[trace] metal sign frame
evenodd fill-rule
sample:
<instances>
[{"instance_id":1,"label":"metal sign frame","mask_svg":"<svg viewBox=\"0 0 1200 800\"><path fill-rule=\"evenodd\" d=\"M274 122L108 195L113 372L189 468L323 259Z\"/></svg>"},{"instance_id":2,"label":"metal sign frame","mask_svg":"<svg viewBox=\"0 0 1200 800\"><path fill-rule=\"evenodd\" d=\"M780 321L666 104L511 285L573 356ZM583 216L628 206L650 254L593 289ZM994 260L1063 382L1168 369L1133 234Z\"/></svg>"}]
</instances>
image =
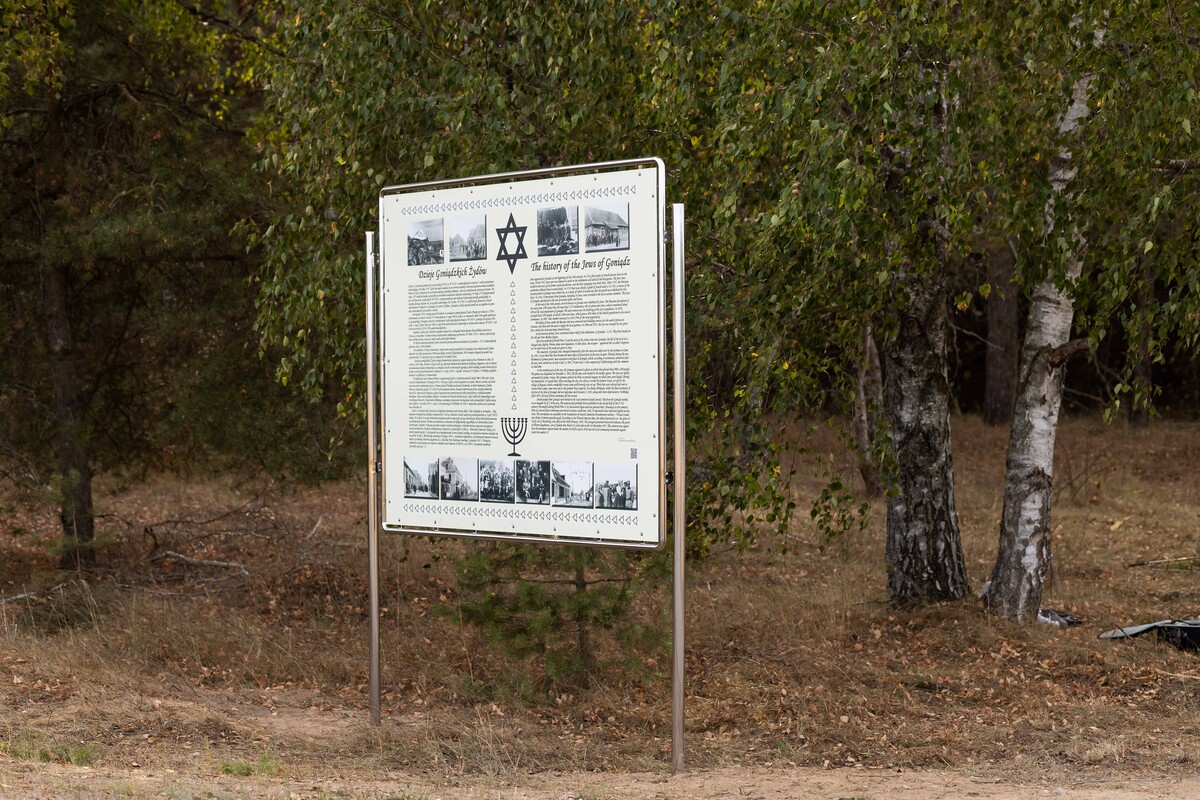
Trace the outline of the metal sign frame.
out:
<instances>
[{"instance_id":1,"label":"metal sign frame","mask_svg":"<svg viewBox=\"0 0 1200 800\"><path fill-rule=\"evenodd\" d=\"M664 480L666 469L665 434L666 430L665 305L665 237L659 235L656 248L657 320L657 385L658 417L657 426L658 490L659 498L657 511L654 515L656 535L654 540L645 542L614 538L565 534L537 534L526 531L503 532L470 530L457 526L388 524L385 518L381 528L387 533L431 534L496 541L545 542L588 546L654 550L664 546L667 508ZM380 193L379 221L382 228L384 216L384 202L388 198L415 192L485 187L494 188L498 185L520 186L520 182L532 179L568 178L638 169L653 170L655 175L655 198L657 231L665 233L665 167L659 158L643 158L559 168L551 168L495 174L471 178L424 182L384 188ZM387 437L380 436L382 489L379 502L387 504L388 472ZM378 360L381 364L389 359L384 343L388 321L380 308L377 314L380 342ZM388 429L386 410L382 405L377 410L380 434ZM379 239L379 264L386 260L387 239ZM389 386L381 379L378 398L382 399Z\"/></svg>"},{"instance_id":2,"label":"metal sign frame","mask_svg":"<svg viewBox=\"0 0 1200 800\"><path fill-rule=\"evenodd\" d=\"M381 253L375 232L366 233L366 353L367 359L368 529L370 690L370 714L373 724L381 723L380 649L379 644L379 532L447 536L498 541L515 541L645 550L661 549L667 539L661 534L667 523L666 397L665 236L659 236L656 273L658 285L658 444L659 476L658 541L650 544L580 537L492 533L449 528L384 526L381 499L384 474L380 377L381 367L380 343L385 322L381 314L379 289ZM686 395L684 298L684 206L672 205L673 265L672 305L674 394L673 401L673 604L672 735L672 772L684 769L683 727L684 685L684 598L686 455ZM657 169L656 200L658 232L665 232L665 166L659 158L643 158L575 166L502 173L474 178L425 182L385 188L380 194L380 222L384 197L419 190L495 184L531 178L594 173L641 167Z\"/></svg>"}]
</instances>

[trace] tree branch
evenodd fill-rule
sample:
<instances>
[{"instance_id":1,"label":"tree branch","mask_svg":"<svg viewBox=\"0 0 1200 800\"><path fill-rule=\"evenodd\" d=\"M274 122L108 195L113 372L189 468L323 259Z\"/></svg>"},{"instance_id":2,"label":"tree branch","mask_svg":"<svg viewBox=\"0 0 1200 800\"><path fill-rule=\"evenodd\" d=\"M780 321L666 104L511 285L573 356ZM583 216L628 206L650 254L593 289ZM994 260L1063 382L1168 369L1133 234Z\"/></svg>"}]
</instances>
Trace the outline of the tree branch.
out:
<instances>
[{"instance_id":1,"label":"tree branch","mask_svg":"<svg viewBox=\"0 0 1200 800\"><path fill-rule=\"evenodd\" d=\"M1189 563L1197 561L1197 557L1188 556L1177 557L1147 560L1143 560L1127 564L1127 567L1132 568L1164 564L1174 564Z\"/></svg>"},{"instance_id":2,"label":"tree branch","mask_svg":"<svg viewBox=\"0 0 1200 800\"><path fill-rule=\"evenodd\" d=\"M1070 341L1056 348L1051 349L1046 352L1046 358L1048 365L1052 368L1057 368L1061 366L1072 356L1076 354L1087 350L1089 346L1087 338Z\"/></svg>"},{"instance_id":3,"label":"tree branch","mask_svg":"<svg viewBox=\"0 0 1200 800\"><path fill-rule=\"evenodd\" d=\"M176 4L182 9L200 20L203 24L215 26L239 39L256 45L281 58L287 58L287 54L271 45L258 36L244 31L234 23L216 16L181 0L175 0Z\"/></svg>"},{"instance_id":4,"label":"tree branch","mask_svg":"<svg viewBox=\"0 0 1200 800\"><path fill-rule=\"evenodd\" d=\"M26 592L5 598L0 598L0 606L10 603L25 599L48 595L68 585L64 582L50 588L39 591Z\"/></svg>"},{"instance_id":5,"label":"tree branch","mask_svg":"<svg viewBox=\"0 0 1200 800\"><path fill-rule=\"evenodd\" d=\"M182 562L187 565L234 569L238 570L245 575L250 575L245 566L237 563L214 560L196 559L188 557L174 551L166 551L148 559L151 563L169 558Z\"/></svg>"},{"instance_id":6,"label":"tree branch","mask_svg":"<svg viewBox=\"0 0 1200 800\"><path fill-rule=\"evenodd\" d=\"M1172 159L1155 168L1156 171L1168 174L1182 174L1194 171L1200 171L1200 159Z\"/></svg>"}]
</instances>

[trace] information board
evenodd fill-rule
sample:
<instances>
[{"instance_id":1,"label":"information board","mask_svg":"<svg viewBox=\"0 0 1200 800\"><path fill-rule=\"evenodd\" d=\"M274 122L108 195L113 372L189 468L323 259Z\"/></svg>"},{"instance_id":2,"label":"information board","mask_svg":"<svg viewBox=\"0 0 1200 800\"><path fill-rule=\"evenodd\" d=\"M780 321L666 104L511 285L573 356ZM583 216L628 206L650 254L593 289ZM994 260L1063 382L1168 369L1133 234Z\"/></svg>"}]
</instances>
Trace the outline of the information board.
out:
<instances>
[{"instance_id":1,"label":"information board","mask_svg":"<svg viewBox=\"0 0 1200 800\"><path fill-rule=\"evenodd\" d=\"M653 159L384 189L380 196L380 376L384 529L506 539L550 540L649 548L663 543L664 171L661 161Z\"/></svg>"}]
</instances>

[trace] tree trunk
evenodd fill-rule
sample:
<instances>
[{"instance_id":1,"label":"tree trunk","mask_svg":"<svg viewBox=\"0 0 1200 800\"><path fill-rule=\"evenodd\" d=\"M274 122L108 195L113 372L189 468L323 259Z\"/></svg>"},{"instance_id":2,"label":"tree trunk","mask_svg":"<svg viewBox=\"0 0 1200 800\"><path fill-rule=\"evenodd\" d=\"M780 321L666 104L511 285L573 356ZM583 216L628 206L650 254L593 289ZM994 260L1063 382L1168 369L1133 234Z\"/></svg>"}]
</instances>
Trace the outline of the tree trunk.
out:
<instances>
[{"instance_id":1,"label":"tree trunk","mask_svg":"<svg viewBox=\"0 0 1200 800\"><path fill-rule=\"evenodd\" d=\"M1136 394L1130 407L1129 416L1130 424L1135 427L1147 427L1150 422L1150 390L1153 384L1152 361L1150 342L1153 333L1148 314L1140 327L1141 340L1138 346L1138 361L1133 370L1133 374ZM1154 301L1154 272L1147 264L1143 270L1143 278L1138 301L1140 309L1148 309Z\"/></svg>"},{"instance_id":2,"label":"tree trunk","mask_svg":"<svg viewBox=\"0 0 1200 800\"><path fill-rule=\"evenodd\" d=\"M1029 315L1029 323L1021 356L1022 368L1006 463L1006 481L998 556L992 578L984 598L989 608L1000 615L1023 623L1035 620L1041 603L1045 578L1051 562L1050 515L1054 445L1065 374L1065 361L1061 349L1066 345L1074 315L1070 298L1049 279L1035 289ZM1072 269L1072 276L1079 275L1078 262Z\"/></svg>"},{"instance_id":3,"label":"tree trunk","mask_svg":"<svg viewBox=\"0 0 1200 800\"><path fill-rule=\"evenodd\" d=\"M998 553L993 575L983 597L987 608L1000 616L1023 623L1036 620L1052 558L1050 519L1054 447L1067 359L1072 349L1068 344L1074 309L1068 290L1049 277L1034 289L1021 357L1020 377L1006 462L1006 477ZM1070 151L1064 145L1051 163L1050 180L1053 191L1045 210L1045 230L1048 237L1055 227L1055 197L1063 195L1075 174ZM1066 138L1088 114L1087 89L1092 77L1086 75L1073 85L1072 104L1060 122L1059 133ZM1076 247L1066 266L1067 283L1080 276L1086 244L1080 230L1072 224L1071 235Z\"/></svg>"},{"instance_id":4,"label":"tree trunk","mask_svg":"<svg viewBox=\"0 0 1200 800\"><path fill-rule=\"evenodd\" d=\"M585 572L586 556L580 551L575 557L575 589L576 595L575 620L577 627L577 644L581 661L582 671L579 681L581 687L586 687L590 685L592 674L595 668L595 656L590 639L590 619L585 610L586 606L585 596L588 591L588 585Z\"/></svg>"},{"instance_id":5,"label":"tree trunk","mask_svg":"<svg viewBox=\"0 0 1200 800\"><path fill-rule=\"evenodd\" d=\"M876 498L882 495L879 470L874 448L877 430L878 413L883 406L882 375L878 351L870 325L864 325L861 335L862 354L857 377L855 395L855 430L856 442L859 453L859 471L864 483L865 492L868 497Z\"/></svg>"},{"instance_id":6,"label":"tree trunk","mask_svg":"<svg viewBox=\"0 0 1200 800\"><path fill-rule=\"evenodd\" d=\"M60 566L65 569L79 569L95 564L94 539L94 515L91 486L92 473L89 466L84 438L84 421L83 404L76 364L73 338L67 308L68 265L64 263L42 264L42 297L47 346L50 358L58 431L57 464L61 496L60 514L63 536L63 545Z\"/></svg>"},{"instance_id":7,"label":"tree trunk","mask_svg":"<svg viewBox=\"0 0 1200 800\"><path fill-rule=\"evenodd\" d=\"M899 279L909 296L895 337L884 346L884 406L894 449L899 485L888 503L886 555L890 601L900 605L962 598L969 593L955 504L951 453L947 365L948 325L945 275L939 270L929 275Z\"/></svg>"},{"instance_id":8,"label":"tree trunk","mask_svg":"<svg viewBox=\"0 0 1200 800\"><path fill-rule=\"evenodd\" d=\"M989 256L987 278L992 290L987 302L987 346L985 368L986 377L983 419L986 424L996 426L1009 423L1012 418L1018 371L1019 336L1018 332L1019 310L1019 291L1013 279L1015 257L1011 247L1006 243Z\"/></svg>"}]
</instances>

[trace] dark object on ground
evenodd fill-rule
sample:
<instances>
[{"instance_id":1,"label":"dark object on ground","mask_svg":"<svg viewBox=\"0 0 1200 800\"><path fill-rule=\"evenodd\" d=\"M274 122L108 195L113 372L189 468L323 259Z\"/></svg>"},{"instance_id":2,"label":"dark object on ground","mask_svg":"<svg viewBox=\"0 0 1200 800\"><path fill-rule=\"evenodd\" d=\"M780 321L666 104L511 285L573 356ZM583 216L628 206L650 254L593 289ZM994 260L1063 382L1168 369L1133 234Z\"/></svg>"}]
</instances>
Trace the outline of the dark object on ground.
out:
<instances>
[{"instance_id":1,"label":"dark object on ground","mask_svg":"<svg viewBox=\"0 0 1200 800\"><path fill-rule=\"evenodd\" d=\"M1038 622L1055 626L1062 629L1075 626L1082 624L1082 620L1079 619L1066 612L1052 609L1039 609L1038 616Z\"/></svg>"},{"instance_id":2,"label":"dark object on ground","mask_svg":"<svg viewBox=\"0 0 1200 800\"><path fill-rule=\"evenodd\" d=\"M1063 629L1082 624L1081 620L1066 612L1044 608L1038 610L1037 622L1054 626ZM989 579L984 584L977 598L983 600L990 588L992 583Z\"/></svg>"},{"instance_id":3,"label":"dark object on ground","mask_svg":"<svg viewBox=\"0 0 1200 800\"><path fill-rule=\"evenodd\" d=\"M1200 620L1161 620L1156 622L1120 628L1100 634L1100 638L1107 639L1132 638L1143 634L1149 631L1153 631L1161 638L1181 649L1195 651L1200 651Z\"/></svg>"}]
</instances>

